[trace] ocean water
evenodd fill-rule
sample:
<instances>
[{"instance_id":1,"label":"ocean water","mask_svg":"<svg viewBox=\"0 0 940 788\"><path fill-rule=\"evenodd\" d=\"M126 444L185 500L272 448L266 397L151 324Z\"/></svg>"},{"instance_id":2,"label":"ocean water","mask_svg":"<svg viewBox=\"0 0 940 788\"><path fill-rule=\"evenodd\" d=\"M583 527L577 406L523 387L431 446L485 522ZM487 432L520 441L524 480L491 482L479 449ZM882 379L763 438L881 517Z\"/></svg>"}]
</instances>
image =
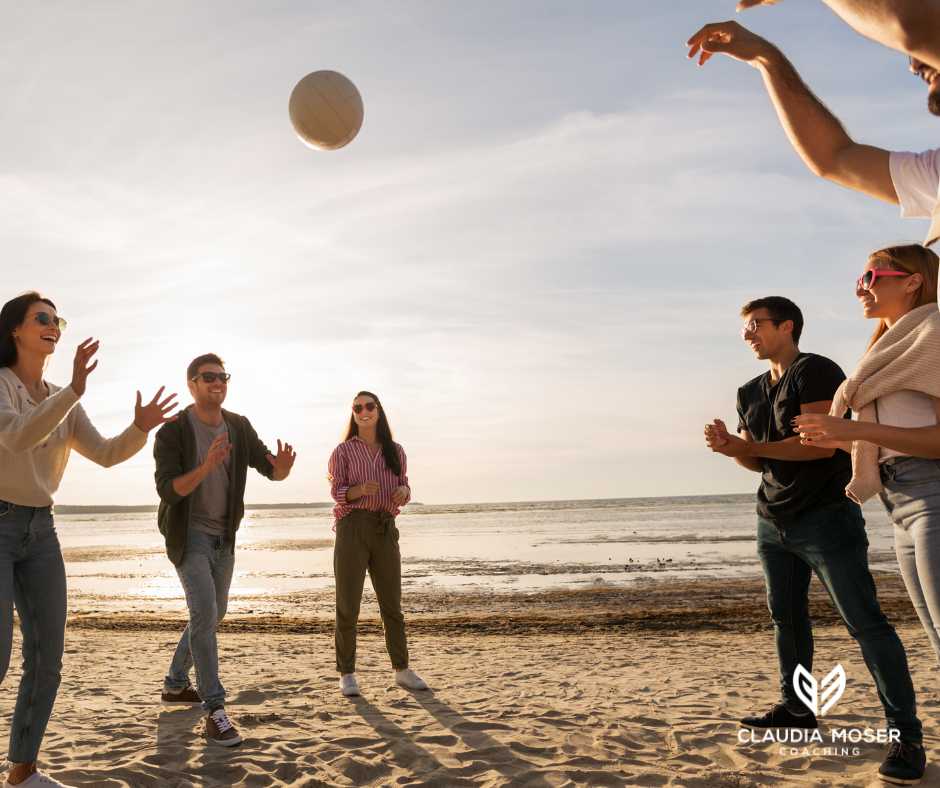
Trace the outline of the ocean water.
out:
<instances>
[{"instance_id":1,"label":"ocean water","mask_svg":"<svg viewBox=\"0 0 940 788\"><path fill-rule=\"evenodd\" d=\"M409 505L398 518L405 592L427 589L455 592L532 592L552 588L575 588L677 579L736 577L760 574L754 543L755 519L753 495L715 496L455 505ZM154 513L87 513L55 515L66 564L72 610L179 610L183 596L178 579L164 552ZM332 588L332 516L327 506L290 509L249 509L239 532L231 599L239 610L275 610ZM879 501L865 506L873 568L895 570L891 528Z\"/></svg>"}]
</instances>

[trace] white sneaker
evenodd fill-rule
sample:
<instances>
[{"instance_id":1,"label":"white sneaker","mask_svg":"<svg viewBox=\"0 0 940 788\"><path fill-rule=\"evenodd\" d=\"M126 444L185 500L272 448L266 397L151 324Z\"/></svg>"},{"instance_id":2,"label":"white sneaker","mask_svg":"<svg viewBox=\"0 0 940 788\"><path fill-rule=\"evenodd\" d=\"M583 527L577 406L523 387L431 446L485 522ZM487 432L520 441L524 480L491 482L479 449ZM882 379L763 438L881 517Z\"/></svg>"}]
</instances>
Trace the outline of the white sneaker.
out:
<instances>
[{"instance_id":1,"label":"white sneaker","mask_svg":"<svg viewBox=\"0 0 940 788\"><path fill-rule=\"evenodd\" d=\"M6 780L4 783L4 788L76 788L73 786L68 785L38 771L36 771L28 778L15 786Z\"/></svg>"},{"instance_id":2,"label":"white sneaker","mask_svg":"<svg viewBox=\"0 0 940 788\"><path fill-rule=\"evenodd\" d=\"M411 690L428 690L429 688L426 682L415 672L411 668L395 671L395 681L398 685Z\"/></svg>"},{"instance_id":3,"label":"white sneaker","mask_svg":"<svg viewBox=\"0 0 940 788\"><path fill-rule=\"evenodd\" d=\"M340 678L339 685L342 694L347 697L355 697L360 695L360 689L354 672L348 674L343 674Z\"/></svg>"}]
</instances>

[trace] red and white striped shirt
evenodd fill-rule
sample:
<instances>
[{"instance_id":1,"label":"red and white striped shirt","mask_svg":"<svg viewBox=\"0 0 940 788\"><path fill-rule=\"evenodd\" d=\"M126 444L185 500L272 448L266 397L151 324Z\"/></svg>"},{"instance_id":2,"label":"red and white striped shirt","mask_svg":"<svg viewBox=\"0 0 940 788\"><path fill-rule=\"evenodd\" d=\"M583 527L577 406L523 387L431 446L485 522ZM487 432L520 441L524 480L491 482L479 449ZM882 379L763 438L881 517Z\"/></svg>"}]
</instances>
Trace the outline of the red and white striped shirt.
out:
<instances>
[{"instance_id":1,"label":"red and white striped shirt","mask_svg":"<svg viewBox=\"0 0 940 788\"><path fill-rule=\"evenodd\" d=\"M366 444L357 435L336 446L330 458L328 467L332 498L338 503L333 510L336 523L354 509L364 509L372 511L385 511L396 517L401 509L392 499L393 492L400 486L408 488L406 503L412 498L407 476L407 463L404 449L395 442L401 465L401 472L398 476L387 466L381 449L372 457ZM376 495L362 496L352 501L347 501L346 494L349 488L367 481L377 481L380 488Z\"/></svg>"}]
</instances>

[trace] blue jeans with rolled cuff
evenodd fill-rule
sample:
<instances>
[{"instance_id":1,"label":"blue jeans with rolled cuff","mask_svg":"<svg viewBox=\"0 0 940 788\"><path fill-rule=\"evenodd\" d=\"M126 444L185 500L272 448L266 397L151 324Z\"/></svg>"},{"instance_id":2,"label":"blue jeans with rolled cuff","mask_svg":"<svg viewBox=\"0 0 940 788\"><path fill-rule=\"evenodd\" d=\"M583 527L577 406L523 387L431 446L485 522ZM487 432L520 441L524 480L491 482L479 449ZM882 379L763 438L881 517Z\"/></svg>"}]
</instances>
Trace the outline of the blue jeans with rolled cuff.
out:
<instances>
[{"instance_id":1,"label":"blue jeans with rolled cuff","mask_svg":"<svg viewBox=\"0 0 940 788\"><path fill-rule=\"evenodd\" d=\"M0 682L5 677L11 661L14 605L18 614L22 636L22 671L10 731L8 759L16 764L36 761L60 684L67 609L67 593L65 569L50 507L24 507L0 500Z\"/></svg>"},{"instance_id":2,"label":"blue jeans with rolled cuff","mask_svg":"<svg viewBox=\"0 0 940 788\"><path fill-rule=\"evenodd\" d=\"M215 536L189 528L183 561L176 569L184 590L189 613L189 621L180 638L164 682L165 690L176 692L189 686L189 670L195 666L197 692L202 700L204 709L210 712L224 706L225 690L220 680L216 629L226 613L230 586L234 567L234 553L232 541L222 536Z\"/></svg>"}]
</instances>

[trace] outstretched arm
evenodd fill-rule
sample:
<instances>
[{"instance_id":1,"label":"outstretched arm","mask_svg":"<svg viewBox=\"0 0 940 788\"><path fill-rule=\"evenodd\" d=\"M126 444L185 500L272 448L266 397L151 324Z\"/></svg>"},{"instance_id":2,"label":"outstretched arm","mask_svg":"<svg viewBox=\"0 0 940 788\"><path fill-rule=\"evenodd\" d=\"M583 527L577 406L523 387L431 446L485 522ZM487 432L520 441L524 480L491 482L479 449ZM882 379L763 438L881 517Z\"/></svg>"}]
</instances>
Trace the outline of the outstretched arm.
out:
<instances>
[{"instance_id":1,"label":"outstretched arm","mask_svg":"<svg viewBox=\"0 0 940 788\"><path fill-rule=\"evenodd\" d=\"M846 187L895 204L898 198L891 176L888 151L854 142L841 123L805 84L793 65L774 45L735 22L707 24L688 40L690 59L698 55L701 66L715 54L721 53L750 65L760 71L767 91L782 126L795 150L813 173Z\"/></svg>"},{"instance_id":2,"label":"outstretched arm","mask_svg":"<svg viewBox=\"0 0 940 788\"><path fill-rule=\"evenodd\" d=\"M883 45L927 63L935 68L940 68L940 0L823 0L829 8L860 34ZM738 10L772 4L774 0L739 0Z\"/></svg>"}]
</instances>

